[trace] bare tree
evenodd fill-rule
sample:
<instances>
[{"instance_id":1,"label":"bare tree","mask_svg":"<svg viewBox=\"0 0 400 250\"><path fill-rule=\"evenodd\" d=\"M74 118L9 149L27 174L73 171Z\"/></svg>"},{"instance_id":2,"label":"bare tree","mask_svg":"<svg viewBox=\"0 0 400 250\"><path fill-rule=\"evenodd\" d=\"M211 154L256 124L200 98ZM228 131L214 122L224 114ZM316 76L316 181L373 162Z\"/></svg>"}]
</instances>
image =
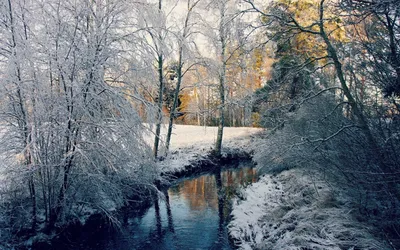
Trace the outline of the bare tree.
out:
<instances>
[{"instance_id":1,"label":"bare tree","mask_svg":"<svg viewBox=\"0 0 400 250\"><path fill-rule=\"evenodd\" d=\"M294 102L298 110L286 113L285 120L270 138L271 145L263 152L266 156L269 150L275 154L274 162L277 166L278 171L297 166L318 167L320 172L332 174L340 184L351 186L348 191L360 194L360 207L365 207L370 194L373 193L369 205L379 207L380 202L387 204L388 213L382 212L382 218L395 211L399 196L397 171L398 167L397 147L393 142L398 142L398 127L390 99L396 99L396 86L397 76L395 59L398 53L395 38L399 35L393 18L398 16L398 9L391 5L390 12L387 6L393 1L344 1L340 2L325 0L288 2L274 1L266 8L258 6L255 2L245 0L250 11L261 14L261 26L268 28L268 34L272 41L278 41L277 50L285 59L292 59L299 51L303 53L297 60L296 65L289 63L278 70L286 69L285 76L299 76L306 73L316 85ZM287 77L275 77L278 89L292 80ZM391 92L391 98L385 100L385 85ZM394 35L391 37L390 24ZM374 17L378 12L380 17Z\"/></svg>"},{"instance_id":2,"label":"bare tree","mask_svg":"<svg viewBox=\"0 0 400 250\"><path fill-rule=\"evenodd\" d=\"M1 6L2 16L1 30L3 50L1 57L1 74L9 76L1 80L1 88L0 113L3 129L1 146L3 154L8 159L6 168L10 169L8 176L16 184L15 189L21 190L21 183L28 183L27 189L31 201L29 210L32 216L23 223L30 222L33 229L37 223L36 215L41 214L48 226L52 227L64 222L79 214L79 207L90 206L104 211L108 199L115 206L121 206L128 196L135 192L133 185L141 183L152 183L154 175L148 156L151 154L141 132L143 128L142 122L127 95L126 89L133 85L129 80L126 67L132 59L121 56L132 54L126 46L132 30L124 27L132 27L128 10L129 2L104 0L71 2L49 1L43 3L20 1L10 1ZM26 195L22 191L20 196L9 198L24 200ZM142 166L149 166L145 172ZM142 180L138 179L138 174L142 175Z\"/></svg>"},{"instance_id":3,"label":"bare tree","mask_svg":"<svg viewBox=\"0 0 400 250\"><path fill-rule=\"evenodd\" d=\"M168 153L170 145L171 136L172 134L173 122L176 115L176 110L178 105L178 101L181 88L182 80L183 76L192 66L188 66L184 73L183 67L185 63L184 54L188 53L189 45L189 39L194 33L193 28L194 24L191 22L194 17L195 13L195 9L198 4L201 0L194 0L196 1L187 0L187 7L186 11L187 11L181 31L176 33L178 49L178 58L176 71L177 79L177 83L175 89L174 98L170 113L169 120L167 135L166 140L166 153Z\"/></svg>"},{"instance_id":4,"label":"bare tree","mask_svg":"<svg viewBox=\"0 0 400 250\"><path fill-rule=\"evenodd\" d=\"M326 15L325 11L331 2L328 3L324 0L319 1L317 18L311 23L306 26L299 20L294 13L289 13L284 6L275 5L276 8L271 13L264 12L251 1L244 0L244 2L248 3L253 11L257 12L272 22L276 22L286 29L287 32L291 32L295 31L315 36L322 40L328 57L334 66L336 71L336 75L339 80L340 86L355 117L358 125L368 140L371 150L375 151L375 150L379 151L380 149L367 123L366 118L361 109L359 104L354 97L350 90L343 71L342 64L337 51L332 41L331 34L332 36L332 31L327 31L326 24L335 17ZM320 59L326 58L324 57Z\"/></svg>"},{"instance_id":5,"label":"bare tree","mask_svg":"<svg viewBox=\"0 0 400 250\"><path fill-rule=\"evenodd\" d=\"M238 16L237 6L235 1L227 0L222 1L210 1L208 7L213 9L214 19L212 19L205 21L206 25L206 29L205 33L213 45L217 56L213 58L214 62L209 65L216 77L218 82L218 123L218 131L214 151L215 155L219 156L221 155L223 136L223 132L225 124L226 102L227 97L226 95L226 91L228 67L229 62L233 59L237 51L243 48L243 43L236 43L237 37L235 37L234 22L240 22L240 18Z\"/></svg>"},{"instance_id":6,"label":"bare tree","mask_svg":"<svg viewBox=\"0 0 400 250\"><path fill-rule=\"evenodd\" d=\"M160 138L161 134L161 129L163 114L163 104L165 84L164 69L165 66L164 63L167 51L166 52L165 40L168 33L166 25L166 17L163 11L162 6L162 0L159 0L157 14L158 16L154 26L150 23L152 20L145 17L146 27L145 31L150 37L153 45L150 45L154 51L156 55L157 68L158 80L158 101L157 105L156 126L155 137L153 149L153 154L155 158L157 158L159 149Z\"/></svg>"}]
</instances>

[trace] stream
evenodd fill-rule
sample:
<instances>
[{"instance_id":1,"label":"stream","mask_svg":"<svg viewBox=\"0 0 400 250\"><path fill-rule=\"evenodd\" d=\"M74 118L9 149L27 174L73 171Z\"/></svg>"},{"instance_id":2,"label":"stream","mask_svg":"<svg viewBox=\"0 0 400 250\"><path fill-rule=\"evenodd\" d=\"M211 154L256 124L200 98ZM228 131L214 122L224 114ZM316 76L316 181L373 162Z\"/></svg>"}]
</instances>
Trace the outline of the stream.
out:
<instances>
[{"instance_id":1,"label":"stream","mask_svg":"<svg viewBox=\"0 0 400 250\"><path fill-rule=\"evenodd\" d=\"M90 239L67 239L67 241L56 245L54 249L111 250L142 249L155 249L159 250L166 249L170 250L177 249L233 249L228 238L227 226L231 210L231 202L238 190L238 189L256 181L258 176L254 167L249 163L241 163L233 168L225 167L220 171L190 178L178 179L169 189L162 192L151 207L139 214L131 215L126 215L120 228L116 229L104 228L104 230L97 230Z\"/></svg>"}]
</instances>

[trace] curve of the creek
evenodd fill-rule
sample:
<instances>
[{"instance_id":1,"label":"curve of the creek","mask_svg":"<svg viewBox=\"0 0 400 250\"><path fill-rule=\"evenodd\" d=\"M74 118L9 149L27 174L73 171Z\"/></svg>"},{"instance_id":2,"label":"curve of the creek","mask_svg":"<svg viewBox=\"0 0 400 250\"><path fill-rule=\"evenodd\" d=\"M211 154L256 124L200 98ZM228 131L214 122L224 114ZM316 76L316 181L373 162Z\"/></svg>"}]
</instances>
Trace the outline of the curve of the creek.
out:
<instances>
[{"instance_id":1,"label":"curve of the creek","mask_svg":"<svg viewBox=\"0 0 400 250\"><path fill-rule=\"evenodd\" d=\"M252 164L244 162L232 167L227 166L218 171L206 173L194 177L177 179L169 188L164 190L148 209L140 212L126 213L120 227L116 229L111 227L97 228L95 233L82 235L78 237L74 236L70 238L66 237L51 248L55 249L107 250L154 249L160 250L165 249L171 250L186 249L234 249L228 237L227 225L231 211L231 203L240 188L258 180L256 170Z\"/></svg>"}]
</instances>

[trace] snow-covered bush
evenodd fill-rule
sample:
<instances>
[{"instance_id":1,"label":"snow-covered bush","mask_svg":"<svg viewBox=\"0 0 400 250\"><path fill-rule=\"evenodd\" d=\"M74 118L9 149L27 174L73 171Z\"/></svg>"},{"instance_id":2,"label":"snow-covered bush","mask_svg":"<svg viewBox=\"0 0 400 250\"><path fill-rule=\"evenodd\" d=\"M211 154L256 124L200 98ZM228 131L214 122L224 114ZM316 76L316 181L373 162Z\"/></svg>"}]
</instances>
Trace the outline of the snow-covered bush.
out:
<instances>
[{"instance_id":1,"label":"snow-covered bush","mask_svg":"<svg viewBox=\"0 0 400 250\"><path fill-rule=\"evenodd\" d=\"M0 31L4 39L0 42L5 51L0 62L0 117L0 149L2 161L0 178L6 178L6 184L2 183L2 202L6 202L13 231L30 228L32 232L46 226L51 227L69 222L96 209L100 212L108 212L124 204L130 197L142 193L140 189L151 188L155 175L154 164L151 160L151 150L143 138L143 124L135 108L135 89L132 82L133 73L129 69L131 62L128 58L132 52L127 47L127 37L131 34L131 30L123 28L130 16L129 1L27 1L12 0L0 4L0 12L3 21L0 25Z\"/></svg>"},{"instance_id":2,"label":"snow-covered bush","mask_svg":"<svg viewBox=\"0 0 400 250\"><path fill-rule=\"evenodd\" d=\"M296 167L319 170L330 178L334 178L337 184L348 186L353 192L361 191L357 195L365 195L365 190L357 190L363 184L363 189L376 190L377 186L373 184L379 177L385 183L384 175L379 175L381 170L373 160L380 156L372 155L367 140L356 124L346 116L346 111L342 104L335 102L333 94L326 94L317 98L313 98L299 107L297 111L286 115L286 120L283 127L266 136L266 140L261 140L255 147L255 160L260 163L265 172L277 172ZM377 133L376 138L380 139L384 137ZM371 126L374 130L377 127Z\"/></svg>"},{"instance_id":3,"label":"snow-covered bush","mask_svg":"<svg viewBox=\"0 0 400 250\"><path fill-rule=\"evenodd\" d=\"M336 207L343 210L343 204L333 205L333 208L326 213L318 210L306 210L309 215L326 217L326 221L332 220L327 224L337 227L336 229L326 226L323 237L338 237L344 240L341 244L350 239L335 233L330 232L341 227L353 227L358 223L353 219L356 217L382 229L389 235L396 230L387 229L396 226L396 220L392 220L394 214L398 213L398 191L396 175L396 170L400 167L397 160L398 144L396 121L392 119L384 122L375 114L371 114L368 121L369 127L380 149L373 150L369 141L351 116L351 112L345 103L337 101L334 94L327 92L317 97L312 98L302 104L297 110L286 114L284 125L268 134L254 146L255 154L254 158L263 173L278 174L285 170L296 169L301 169L305 171L318 172L321 180L329 184L332 194L336 192L342 192L350 204L347 207L349 211L353 209L352 213L348 213L333 210ZM359 229L355 228L344 234L353 239L367 239L362 235L353 234ZM332 223L342 212L345 220L338 224ZM310 224L306 231L313 228L320 228L315 224ZM302 239L298 238L300 242L311 235L306 234ZM391 172L383 171L383 167L391 170ZM293 192L297 191L299 187L294 186ZM303 216L302 221L311 219ZM329 203L328 195L324 203ZM314 234L312 229L309 233ZM316 234L321 232L315 230ZM316 241L310 237L309 240ZM333 195L333 200L337 198ZM304 208L309 206L299 206ZM346 221L351 221L348 225Z\"/></svg>"}]
</instances>

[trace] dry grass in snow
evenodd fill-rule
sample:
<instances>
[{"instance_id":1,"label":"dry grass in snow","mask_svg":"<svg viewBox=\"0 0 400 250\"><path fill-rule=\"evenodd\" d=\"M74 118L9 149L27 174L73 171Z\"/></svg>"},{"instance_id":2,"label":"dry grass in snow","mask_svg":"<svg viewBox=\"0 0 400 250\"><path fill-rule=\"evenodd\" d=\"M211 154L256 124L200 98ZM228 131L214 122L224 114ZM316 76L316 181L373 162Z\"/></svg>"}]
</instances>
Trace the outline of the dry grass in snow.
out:
<instances>
[{"instance_id":1,"label":"dry grass in snow","mask_svg":"<svg viewBox=\"0 0 400 250\"><path fill-rule=\"evenodd\" d=\"M248 187L243 191L242 200L236 200L233 205L232 220L229 225L229 231L231 236L240 249L374 249L392 249L382 242L364 225L352 216L351 198L340 195L329 188L326 182L320 181L316 177L312 178L301 169L293 169L281 173L276 176L267 175L262 177L260 181Z\"/></svg>"}]
</instances>

